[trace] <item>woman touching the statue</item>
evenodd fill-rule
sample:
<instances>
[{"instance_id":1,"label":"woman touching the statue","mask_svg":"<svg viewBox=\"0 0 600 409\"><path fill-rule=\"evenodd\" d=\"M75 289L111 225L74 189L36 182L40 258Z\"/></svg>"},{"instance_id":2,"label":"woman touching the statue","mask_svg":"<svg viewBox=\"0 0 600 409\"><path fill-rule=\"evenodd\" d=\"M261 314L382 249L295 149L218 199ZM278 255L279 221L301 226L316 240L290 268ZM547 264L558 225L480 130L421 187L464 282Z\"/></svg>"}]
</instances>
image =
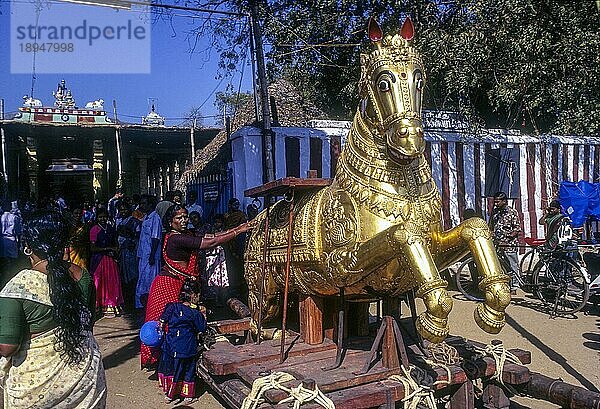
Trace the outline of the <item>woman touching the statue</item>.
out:
<instances>
[{"instance_id":1,"label":"woman touching the statue","mask_svg":"<svg viewBox=\"0 0 600 409\"><path fill-rule=\"evenodd\" d=\"M246 223L218 234L204 234L196 235L188 229L188 214L186 208L177 204L170 207L165 214L164 222L167 232L164 238L162 252L163 266L159 274L152 283L150 290L146 311L145 322L156 320L160 317L167 303L176 302L183 283L187 280L194 281L199 279L199 272L200 263L198 251L211 248L222 244L251 229L254 224ZM157 363L160 352L158 348L151 348L141 343L141 367L150 367Z\"/></svg>"}]
</instances>

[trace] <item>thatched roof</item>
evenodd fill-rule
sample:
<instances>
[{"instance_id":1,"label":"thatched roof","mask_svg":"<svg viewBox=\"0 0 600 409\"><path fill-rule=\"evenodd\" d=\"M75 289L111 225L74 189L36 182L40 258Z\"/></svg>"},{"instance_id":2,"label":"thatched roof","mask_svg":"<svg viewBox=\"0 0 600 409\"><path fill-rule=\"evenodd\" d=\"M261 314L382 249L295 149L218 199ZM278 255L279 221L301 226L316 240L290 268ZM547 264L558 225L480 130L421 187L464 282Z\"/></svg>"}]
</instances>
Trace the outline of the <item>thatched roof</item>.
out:
<instances>
[{"instance_id":1,"label":"thatched roof","mask_svg":"<svg viewBox=\"0 0 600 409\"><path fill-rule=\"evenodd\" d=\"M325 114L311 103L304 99L291 83L281 79L276 81L268 87L270 97L274 98L278 116L278 126L304 126L308 120L325 118ZM176 189L184 190L187 184L203 171L211 161L215 159L227 141L227 135L225 130L221 130L212 141L202 149L197 151L195 161L182 175L176 183ZM253 98L245 105L240 107L231 122L231 134L245 126L255 124L255 111Z\"/></svg>"}]
</instances>

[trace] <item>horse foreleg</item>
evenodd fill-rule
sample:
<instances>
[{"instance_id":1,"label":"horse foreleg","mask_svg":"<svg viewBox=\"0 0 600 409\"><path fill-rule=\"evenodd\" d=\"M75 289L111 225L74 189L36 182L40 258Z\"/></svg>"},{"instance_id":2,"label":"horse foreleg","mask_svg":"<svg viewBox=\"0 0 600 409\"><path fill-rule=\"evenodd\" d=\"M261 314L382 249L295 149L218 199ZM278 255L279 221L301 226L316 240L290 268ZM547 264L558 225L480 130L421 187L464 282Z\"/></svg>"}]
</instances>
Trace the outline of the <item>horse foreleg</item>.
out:
<instances>
[{"instance_id":1,"label":"horse foreleg","mask_svg":"<svg viewBox=\"0 0 600 409\"><path fill-rule=\"evenodd\" d=\"M502 329L505 323L505 311L511 300L508 284L510 279L504 272L499 262L489 229L485 222L478 218L473 218L466 221L461 236L468 241L470 249L478 269L484 278L479 285L480 290L485 291L485 301L477 306L474 313L474 317L479 327L489 333L496 334Z\"/></svg>"},{"instance_id":2,"label":"horse foreleg","mask_svg":"<svg viewBox=\"0 0 600 409\"><path fill-rule=\"evenodd\" d=\"M393 227L381 232L367 241L356 245L350 250L339 251L337 262L331 270L338 287L346 287L355 283L371 272L394 259L398 259L401 266L407 268L416 280L417 296L423 299L427 310L419 316L417 322L417 329L423 337L433 342L441 342L449 333L447 318L452 308L452 300L446 292L447 282L441 278L428 248L429 238L417 226L403 225Z\"/></svg>"},{"instance_id":3,"label":"horse foreleg","mask_svg":"<svg viewBox=\"0 0 600 409\"><path fill-rule=\"evenodd\" d=\"M445 280L441 279L426 242L421 238L413 238L397 243L401 246L399 253L403 265L408 265L412 271L417 284L416 296L422 298L427 310L419 315L416 323L416 327L421 336L436 344L443 341L449 333L448 322L448 316L453 306L453 302L446 289L448 284Z\"/></svg>"},{"instance_id":4,"label":"horse foreleg","mask_svg":"<svg viewBox=\"0 0 600 409\"><path fill-rule=\"evenodd\" d=\"M449 263L464 254L468 248L472 254L478 270L483 278L479 284L479 288L485 292L485 301L477 306L474 313L474 317L480 328L489 333L496 334L501 330L505 323L505 309L510 303L510 294L508 286L509 278L504 272L499 262L489 229L485 221L479 218L472 218L465 221L450 231L434 235L434 240L439 250L437 257Z\"/></svg>"}]
</instances>

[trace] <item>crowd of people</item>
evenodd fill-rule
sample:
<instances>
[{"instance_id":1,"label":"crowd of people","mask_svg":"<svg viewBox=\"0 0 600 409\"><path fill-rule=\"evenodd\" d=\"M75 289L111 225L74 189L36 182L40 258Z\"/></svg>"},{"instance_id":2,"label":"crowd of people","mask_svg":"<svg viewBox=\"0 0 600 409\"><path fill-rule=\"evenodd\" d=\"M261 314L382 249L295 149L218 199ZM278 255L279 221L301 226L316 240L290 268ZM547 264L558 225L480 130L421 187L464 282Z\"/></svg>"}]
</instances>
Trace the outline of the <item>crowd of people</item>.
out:
<instances>
[{"instance_id":1,"label":"crowd of people","mask_svg":"<svg viewBox=\"0 0 600 409\"><path fill-rule=\"evenodd\" d=\"M164 335L161 345L140 343L141 367L157 371L160 385L168 399L194 399L197 335L205 329L207 311L226 305L231 298L245 299L247 295L243 272L244 234L254 226L235 199L230 199L227 214L206 215L197 201L197 192L188 192L186 205L181 192L168 192L160 202L152 195L127 196L118 190L105 206L99 203L71 207L59 196L36 207L27 202L20 210L17 201L3 204L1 250L3 273L0 295L0 383L3 387L5 407L61 407L62 402L76 403L83 408L102 408L106 400L106 385L100 352L92 332L94 321L100 317L112 319L122 314L125 309L137 310L145 323L157 322ZM503 247L515 274L519 274L517 251L521 229L519 213L508 205L507 194L499 192L494 195L494 209L490 218L490 226L496 245ZM567 218L562 215L559 202L551 201L538 223L546 225L547 246L559 245ZM28 266L13 274L6 274L11 267L17 266L19 257L26 259ZM465 210L464 218L477 217L473 210ZM517 280L512 280L511 293L517 292ZM28 384L21 384L26 377Z\"/></svg>"},{"instance_id":2,"label":"crowd of people","mask_svg":"<svg viewBox=\"0 0 600 409\"><path fill-rule=\"evenodd\" d=\"M190 353L198 332L204 329L199 323L212 308L224 307L228 299L234 297L244 299L246 290L243 277L243 236L252 226L236 199L231 199L226 214L205 215L195 192L188 192L186 205L182 202L183 194L176 191L168 192L160 202L152 195L125 195L118 190L105 206L99 203L71 207L59 195L53 200L44 200L36 206L26 202L20 210L16 201L3 205L1 249L3 273L2 291L0 297L0 352L1 357L0 380L4 388L5 407L61 407L59 402L75 402L83 408L104 407L106 388L100 352L92 334L93 323L102 316L109 319L122 315L124 310L137 311L145 322L160 320L167 334L161 347L140 346L142 368L159 369L161 384L168 398L194 398L195 354ZM58 379L64 380L64 388L52 387ZM21 384L23 377L32 378L27 388ZM26 266L19 272L19 260ZM86 365L72 365L81 361Z\"/></svg>"}]
</instances>

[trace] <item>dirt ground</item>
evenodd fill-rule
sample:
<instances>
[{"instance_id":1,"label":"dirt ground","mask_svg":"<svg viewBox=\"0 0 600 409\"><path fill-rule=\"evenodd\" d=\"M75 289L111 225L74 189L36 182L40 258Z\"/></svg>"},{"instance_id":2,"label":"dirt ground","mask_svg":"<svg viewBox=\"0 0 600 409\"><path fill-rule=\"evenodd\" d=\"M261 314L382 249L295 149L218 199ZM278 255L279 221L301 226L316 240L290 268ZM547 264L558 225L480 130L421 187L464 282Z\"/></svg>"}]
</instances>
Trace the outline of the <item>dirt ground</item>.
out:
<instances>
[{"instance_id":1,"label":"dirt ground","mask_svg":"<svg viewBox=\"0 0 600 409\"><path fill-rule=\"evenodd\" d=\"M508 310L506 326L500 334L492 336L481 331L473 320L474 303L465 300L457 293L453 293L454 307L450 317L451 333L486 343L494 339L501 339L508 348L516 347L531 351L532 357L531 370L594 390L600 387L600 309L590 306L585 313L581 312L575 317L553 319L543 312L538 301L521 293L515 298ZM108 408L200 408L213 409L226 407L211 392L201 388L199 401L188 405L177 403L169 404L165 402L154 375L139 369L139 350L138 323L133 315L110 319L104 318L97 322L95 332L103 353L108 382ZM556 407L545 402L524 398L515 398L512 407L539 409Z\"/></svg>"}]
</instances>

